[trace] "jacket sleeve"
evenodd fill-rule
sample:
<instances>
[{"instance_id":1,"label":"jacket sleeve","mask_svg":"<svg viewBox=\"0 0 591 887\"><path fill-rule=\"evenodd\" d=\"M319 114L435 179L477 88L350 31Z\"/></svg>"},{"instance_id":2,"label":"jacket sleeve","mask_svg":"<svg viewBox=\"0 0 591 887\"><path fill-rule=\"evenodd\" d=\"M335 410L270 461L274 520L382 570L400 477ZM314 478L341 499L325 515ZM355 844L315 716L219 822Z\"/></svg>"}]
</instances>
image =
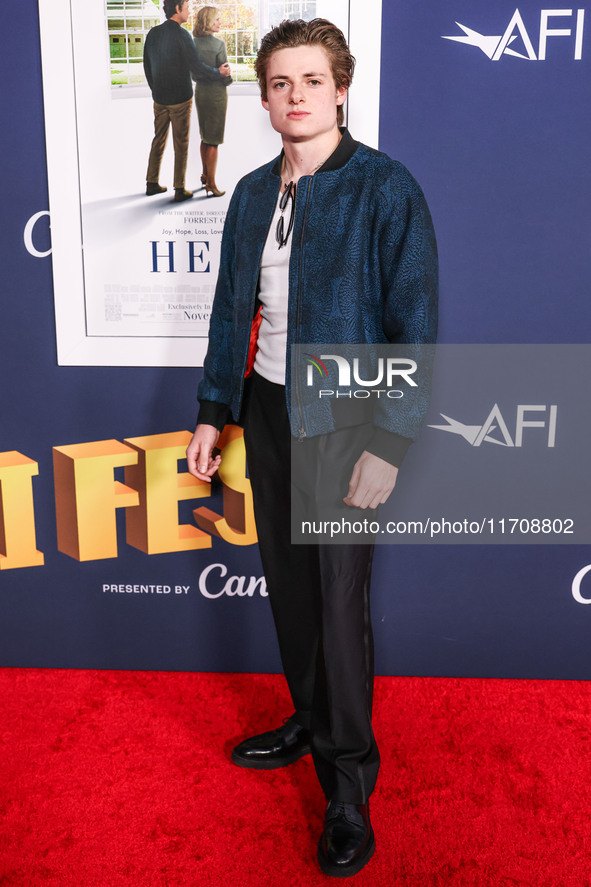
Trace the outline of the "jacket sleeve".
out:
<instances>
[{"instance_id":1,"label":"jacket sleeve","mask_svg":"<svg viewBox=\"0 0 591 887\"><path fill-rule=\"evenodd\" d=\"M238 216L240 186L237 186L231 199L223 230L219 270L210 321L208 350L205 358L203 377L199 385L197 397L200 403L198 423L212 424L220 430L231 420L230 404L232 399L233 342L234 336L234 286L236 221Z\"/></svg>"},{"instance_id":2,"label":"jacket sleeve","mask_svg":"<svg viewBox=\"0 0 591 887\"><path fill-rule=\"evenodd\" d=\"M150 55L150 44L151 40L150 35L149 31L144 46L143 63L144 71L148 84L151 90L153 87L153 81L151 64Z\"/></svg>"},{"instance_id":3,"label":"jacket sleeve","mask_svg":"<svg viewBox=\"0 0 591 887\"><path fill-rule=\"evenodd\" d=\"M223 64L228 62L226 44L222 41L220 41L222 45L216 56L216 64L218 67ZM230 76L222 77L223 84L227 87L233 82L233 78Z\"/></svg>"},{"instance_id":4,"label":"jacket sleeve","mask_svg":"<svg viewBox=\"0 0 591 887\"><path fill-rule=\"evenodd\" d=\"M428 407L433 350L437 329L438 289L438 266L436 242L430 213L424 196L417 182L401 164L397 164L397 174L380 193L382 222L379 240L380 267L382 278L383 312L382 322L385 335L390 343L411 346L400 351L417 361L418 388L405 393L405 397L395 401L377 400L374 415L374 432L367 450L399 467L408 448L418 433Z\"/></svg>"},{"instance_id":5,"label":"jacket sleeve","mask_svg":"<svg viewBox=\"0 0 591 887\"><path fill-rule=\"evenodd\" d=\"M223 82L227 79L221 75L217 68L210 67L201 61L194 41L190 34L183 29L183 49L193 80L197 81L214 82Z\"/></svg>"}]
</instances>

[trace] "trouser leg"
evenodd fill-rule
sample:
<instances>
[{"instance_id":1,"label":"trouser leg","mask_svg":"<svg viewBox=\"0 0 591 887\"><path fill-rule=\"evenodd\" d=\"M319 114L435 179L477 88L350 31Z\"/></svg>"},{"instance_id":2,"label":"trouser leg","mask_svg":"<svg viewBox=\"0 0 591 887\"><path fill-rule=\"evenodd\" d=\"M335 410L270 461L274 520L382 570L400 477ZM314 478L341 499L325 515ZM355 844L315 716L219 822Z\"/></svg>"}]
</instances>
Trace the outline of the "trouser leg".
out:
<instances>
[{"instance_id":1,"label":"trouser leg","mask_svg":"<svg viewBox=\"0 0 591 887\"><path fill-rule=\"evenodd\" d=\"M374 670L372 633L369 592L373 554L373 534L349 532L339 543L318 545L321 595L321 633L312 720L312 746L315 766L322 788L328 798L363 805L375 787L379 764L379 756L371 724ZM343 501L355 463L365 448L373 432L372 425L361 424L307 440L293 443L291 479L292 493L292 520L330 521L356 523L373 519L374 513L348 507Z\"/></svg>"},{"instance_id":2,"label":"trouser leg","mask_svg":"<svg viewBox=\"0 0 591 887\"><path fill-rule=\"evenodd\" d=\"M284 387L257 377L248 381L244 417L244 432L247 460L252 490L260 553L279 643L282 664L296 713L296 720L309 729L314 692L321 612L321 601L318 547L314 545L292 546L290 539L290 435L285 404Z\"/></svg>"},{"instance_id":3,"label":"trouser leg","mask_svg":"<svg viewBox=\"0 0 591 887\"><path fill-rule=\"evenodd\" d=\"M327 798L358 804L366 803L375 786L379 765L379 755L371 723L374 669L369 596L373 545L319 545L322 597L322 641L320 645L312 720L313 756L318 778Z\"/></svg>"},{"instance_id":4,"label":"trouser leg","mask_svg":"<svg viewBox=\"0 0 591 887\"><path fill-rule=\"evenodd\" d=\"M149 183L158 183L161 163L167 139L170 122L170 118L168 106L162 105L154 102L154 135L150 152L146 180Z\"/></svg>"},{"instance_id":5,"label":"trouser leg","mask_svg":"<svg viewBox=\"0 0 591 887\"><path fill-rule=\"evenodd\" d=\"M192 107L192 98L186 102L169 106L169 110L172 127L173 141L175 158L174 165L174 189L183 189L185 186L185 180L188 157L189 136Z\"/></svg>"},{"instance_id":6,"label":"trouser leg","mask_svg":"<svg viewBox=\"0 0 591 887\"><path fill-rule=\"evenodd\" d=\"M369 606L369 588L373 545L291 545L290 485L291 441L283 388L254 376L245 411L245 438L260 548L284 669L299 722L311 728L314 762L321 785L327 797L358 804L364 804L374 787L380 761L371 725L373 677L373 644ZM328 434L320 446L314 439L306 443L305 460L313 477L321 450L333 469L339 454L339 438Z\"/></svg>"}]
</instances>

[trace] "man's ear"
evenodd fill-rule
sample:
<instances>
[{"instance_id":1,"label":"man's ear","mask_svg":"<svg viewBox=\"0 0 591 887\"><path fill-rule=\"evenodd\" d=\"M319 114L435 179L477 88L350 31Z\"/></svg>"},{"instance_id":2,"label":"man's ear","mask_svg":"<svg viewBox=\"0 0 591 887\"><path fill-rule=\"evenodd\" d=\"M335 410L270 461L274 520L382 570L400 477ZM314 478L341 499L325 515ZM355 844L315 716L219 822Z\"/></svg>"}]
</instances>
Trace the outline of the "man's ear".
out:
<instances>
[{"instance_id":1,"label":"man's ear","mask_svg":"<svg viewBox=\"0 0 591 887\"><path fill-rule=\"evenodd\" d=\"M343 105L347 97L348 91L348 87L342 86L337 88L336 96L336 100L337 106Z\"/></svg>"},{"instance_id":2,"label":"man's ear","mask_svg":"<svg viewBox=\"0 0 591 887\"><path fill-rule=\"evenodd\" d=\"M261 97L261 103L263 107L266 111L269 111L269 104L267 100Z\"/></svg>"}]
</instances>

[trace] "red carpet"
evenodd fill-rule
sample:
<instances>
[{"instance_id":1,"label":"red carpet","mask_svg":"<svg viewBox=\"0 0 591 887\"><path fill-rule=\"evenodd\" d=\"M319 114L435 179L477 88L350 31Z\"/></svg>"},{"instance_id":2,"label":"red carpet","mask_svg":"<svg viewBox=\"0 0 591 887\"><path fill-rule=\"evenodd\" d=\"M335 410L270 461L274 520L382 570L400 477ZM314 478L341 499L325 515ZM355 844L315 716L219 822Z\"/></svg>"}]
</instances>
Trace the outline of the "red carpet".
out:
<instances>
[{"instance_id":1,"label":"red carpet","mask_svg":"<svg viewBox=\"0 0 591 887\"><path fill-rule=\"evenodd\" d=\"M308 757L286 769L267 773L238 769L227 760L233 743L248 734L277 725L277 714L290 713L282 677L174 673L2 669L0 673L0 757L1 783L0 884L22 887L180 887L293 887L340 883L319 873L314 855L325 807ZM376 679L375 729L384 762L371 806L377 845L375 857L352 882L358 885L445 887L452 885L554 887L585 887L591 883L591 834L589 790L591 772L590 685L580 682L563 682L390 678Z\"/></svg>"}]
</instances>

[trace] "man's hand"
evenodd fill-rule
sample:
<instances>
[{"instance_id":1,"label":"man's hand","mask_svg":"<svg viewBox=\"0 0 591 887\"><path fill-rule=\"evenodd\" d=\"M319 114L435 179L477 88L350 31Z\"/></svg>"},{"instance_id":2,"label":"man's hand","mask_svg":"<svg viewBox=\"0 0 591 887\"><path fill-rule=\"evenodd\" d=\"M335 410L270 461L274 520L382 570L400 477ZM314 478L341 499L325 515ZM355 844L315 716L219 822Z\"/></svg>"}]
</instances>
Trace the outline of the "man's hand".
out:
<instances>
[{"instance_id":1,"label":"man's hand","mask_svg":"<svg viewBox=\"0 0 591 887\"><path fill-rule=\"evenodd\" d=\"M212 452L216 445L220 435L218 429L211 425L205 424L199 424L187 448L186 455L189 472L199 479L211 483L211 477L218 469L221 462L221 455L212 456Z\"/></svg>"},{"instance_id":2,"label":"man's hand","mask_svg":"<svg viewBox=\"0 0 591 887\"><path fill-rule=\"evenodd\" d=\"M231 74L231 70L230 65L226 62L220 66L218 70L219 70L220 75L225 76L230 76Z\"/></svg>"},{"instance_id":3,"label":"man's hand","mask_svg":"<svg viewBox=\"0 0 591 887\"><path fill-rule=\"evenodd\" d=\"M363 452L355 464L349 484L348 494L343 500L345 504L363 509L368 508L374 509L387 501L396 483L398 468L367 451Z\"/></svg>"}]
</instances>

